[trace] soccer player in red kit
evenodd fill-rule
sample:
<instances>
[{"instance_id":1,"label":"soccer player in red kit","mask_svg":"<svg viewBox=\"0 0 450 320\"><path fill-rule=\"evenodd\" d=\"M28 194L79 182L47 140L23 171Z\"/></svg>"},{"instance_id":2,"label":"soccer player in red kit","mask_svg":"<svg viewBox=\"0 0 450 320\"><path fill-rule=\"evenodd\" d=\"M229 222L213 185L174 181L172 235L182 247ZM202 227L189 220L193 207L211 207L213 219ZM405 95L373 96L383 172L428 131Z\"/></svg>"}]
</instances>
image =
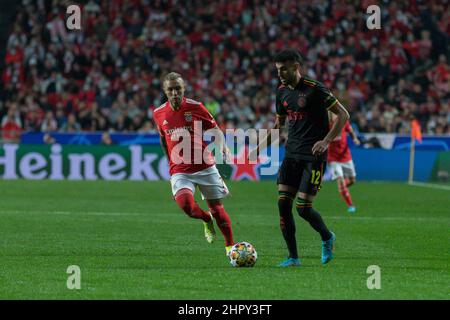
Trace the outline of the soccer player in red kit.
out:
<instances>
[{"instance_id":1,"label":"soccer player in red kit","mask_svg":"<svg viewBox=\"0 0 450 320\"><path fill-rule=\"evenodd\" d=\"M361 144L357 136L352 129L348 121L342 130L342 131L330 144L328 150L328 162L332 177L332 179L337 181L339 191L348 207L348 212L352 213L356 212L356 208L354 205L348 188L356 182L356 173L350 150L347 141L347 132L351 135L353 142L357 145ZM329 113L330 119L330 125L335 121L335 115Z\"/></svg>"},{"instance_id":2,"label":"soccer player in red kit","mask_svg":"<svg viewBox=\"0 0 450 320\"><path fill-rule=\"evenodd\" d=\"M184 97L185 89L185 82L179 73L171 72L163 79L163 90L169 100L154 111L154 119L159 131L161 144L170 162L170 179L174 198L180 208L191 218L203 220L206 240L210 243L214 242L215 236L213 217L225 238L225 245L227 254L234 243L230 217L224 209L221 199L227 196L229 192L215 165L214 159L203 138L204 131L218 130L216 137L223 137L223 136L214 119L202 103ZM194 199L194 193L197 186L200 190L203 198L206 199L209 211L203 211ZM225 152L226 148L223 140L218 142L221 151ZM200 125L202 130L197 130Z\"/></svg>"}]
</instances>

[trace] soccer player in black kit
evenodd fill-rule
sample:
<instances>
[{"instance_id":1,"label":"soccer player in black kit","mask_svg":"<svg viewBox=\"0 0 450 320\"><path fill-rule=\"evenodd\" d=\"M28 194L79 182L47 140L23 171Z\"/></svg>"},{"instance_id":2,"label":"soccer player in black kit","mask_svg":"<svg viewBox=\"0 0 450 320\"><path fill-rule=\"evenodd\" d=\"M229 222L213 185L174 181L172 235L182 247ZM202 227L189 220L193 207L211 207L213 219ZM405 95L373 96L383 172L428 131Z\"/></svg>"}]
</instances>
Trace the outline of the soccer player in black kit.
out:
<instances>
[{"instance_id":1,"label":"soccer player in black kit","mask_svg":"<svg viewBox=\"0 0 450 320\"><path fill-rule=\"evenodd\" d=\"M297 213L304 219L320 234L322 241L322 263L326 264L333 259L333 246L336 238L334 233L328 229L321 216L312 206L313 201L320 187L326 165L327 156L326 152L329 144L340 132L349 118L349 114L328 89L319 82L308 78L301 74L302 57L296 50L285 50L275 55L275 63L281 83L277 90L276 99L276 119L274 129L284 128L286 118L288 122L288 139L285 146L286 150L284 159L279 169L277 182L279 195L278 202L280 218L280 227L289 252L288 258L279 265L283 267L300 266L300 262L297 250L295 221L292 212L293 203L295 198ZM270 133L249 156L252 157L259 153L260 146L265 146L271 139ZM337 120L330 130L327 110L337 115Z\"/></svg>"}]
</instances>

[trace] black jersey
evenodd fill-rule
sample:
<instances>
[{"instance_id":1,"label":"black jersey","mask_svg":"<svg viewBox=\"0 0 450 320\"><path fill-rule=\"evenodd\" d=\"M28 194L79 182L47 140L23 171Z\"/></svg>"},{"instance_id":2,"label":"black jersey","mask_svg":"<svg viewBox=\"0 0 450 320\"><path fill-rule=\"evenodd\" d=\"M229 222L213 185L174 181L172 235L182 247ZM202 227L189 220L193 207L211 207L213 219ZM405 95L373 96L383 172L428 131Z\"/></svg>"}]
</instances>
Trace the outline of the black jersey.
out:
<instances>
[{"instance_id":1,"label":"black jersey","mask_svg":"<svg viewBox=\"0 0 450 320\"><path fill-rule=\"evenodd\" d=\"M326 152L319 156L313 156L312 151L313 145L318 141L323 140L329 131L329 123L327 110L336 104L337 100L331 92L321 83L308 78L302 77L296 87L293 90L286 86L282 85L277 89L276 100L276 111L279 116L286 116L288 121L288 139L286 143L286 152L285 157L290 158L313 161L315 160L326 159Z\"/></svg>"}]
</instances>

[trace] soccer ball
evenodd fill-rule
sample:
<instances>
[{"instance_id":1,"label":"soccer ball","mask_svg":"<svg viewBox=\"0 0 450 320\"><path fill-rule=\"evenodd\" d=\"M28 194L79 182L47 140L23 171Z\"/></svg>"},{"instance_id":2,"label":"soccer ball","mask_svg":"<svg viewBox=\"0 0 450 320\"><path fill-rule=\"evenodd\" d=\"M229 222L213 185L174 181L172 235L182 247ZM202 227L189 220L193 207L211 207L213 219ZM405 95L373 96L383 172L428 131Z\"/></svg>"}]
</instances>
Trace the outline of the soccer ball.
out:
<instances>
[{"instance_id":1,"label":"soccer ball","mask_svg":"<svg viewBox=\"0 0 450 320\"><path fill-rule=\"evenodd\" d=\"M233 267L252 267L255 265L257 258L257 253L253 245L247 242L239 242L234 245L229 252L229 256L230 262Z\"/></svg>"}]
</instances>

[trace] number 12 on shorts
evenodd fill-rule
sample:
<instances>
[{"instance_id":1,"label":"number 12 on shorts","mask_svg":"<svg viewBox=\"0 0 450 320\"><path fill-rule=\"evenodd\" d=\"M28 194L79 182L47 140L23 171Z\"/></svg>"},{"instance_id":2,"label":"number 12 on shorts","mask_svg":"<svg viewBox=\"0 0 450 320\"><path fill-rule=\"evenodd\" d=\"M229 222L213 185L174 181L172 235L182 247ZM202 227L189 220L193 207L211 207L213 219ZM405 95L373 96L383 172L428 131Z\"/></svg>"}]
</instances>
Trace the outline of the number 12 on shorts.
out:
<instances>
[{"instance_id":1,"label":"number 12 on shorts","mask_svg":"<svg viewBox=\"0 0 450 320\"><path fill-rule=\"evenodd\" d=\"M312 170L311 183L311 184L318 185L320 184L321 180L321 171L317 170Z\"/></svg>"}]
</instances>

